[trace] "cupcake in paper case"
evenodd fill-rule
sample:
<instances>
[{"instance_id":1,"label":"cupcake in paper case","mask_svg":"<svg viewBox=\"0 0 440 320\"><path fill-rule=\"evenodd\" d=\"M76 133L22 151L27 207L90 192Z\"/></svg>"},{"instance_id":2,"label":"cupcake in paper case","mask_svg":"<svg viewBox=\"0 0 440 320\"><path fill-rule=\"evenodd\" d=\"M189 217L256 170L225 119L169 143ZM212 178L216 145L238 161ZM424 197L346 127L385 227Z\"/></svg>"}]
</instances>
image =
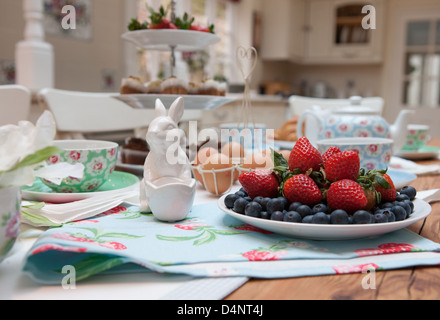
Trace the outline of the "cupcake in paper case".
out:
<instances>
[{"instance_id":1,"label":"cupcake in paper case","mask_svg":"<svg viewBox=\"0 0 440 320\"><path fill-rule=\"evenodd\" d=\"M175 77L170 77L162 82L161 85L161 93L164 94L173 94L184 95L188 94L188 86L187 82L181 79L179 79Z\"/></svg>"},{"instance_id":2,"label":"cupcake in paper case","mask_svg":"<svg viewBox=\"0 0 440 320\"><path fill-rule=\"evenodd\" d=\"M159 94L162 92L161 83L162 85L162 80L155 80L147 83L146 86L147 93L152 94Z\"/></svg>"},{"instance_id":3,"label":"cupcake in paper case","mask_svg":"<svg viewBox=\"0 0 440 320\"><path fill-rule=\"evenodd\" d=\"M140 94L147 93L147 89L145 85L143 84L139 78L131 76L127 78L122 79L120 91L121 94Z\"/></svg>"}]
</instances>

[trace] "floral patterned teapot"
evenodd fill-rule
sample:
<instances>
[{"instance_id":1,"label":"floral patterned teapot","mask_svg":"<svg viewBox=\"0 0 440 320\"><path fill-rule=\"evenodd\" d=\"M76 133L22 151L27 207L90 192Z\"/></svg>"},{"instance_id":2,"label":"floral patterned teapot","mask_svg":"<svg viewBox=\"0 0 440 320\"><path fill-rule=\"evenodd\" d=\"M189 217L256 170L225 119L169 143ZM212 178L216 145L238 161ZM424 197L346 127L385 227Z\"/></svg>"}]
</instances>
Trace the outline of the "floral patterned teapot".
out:
<instances>
[{"instance_id":1,"label":"floral patterned teapot","mask_svg":"<svg viewBox=\"0 0 440 320\"><path fill-rule=\"evenodd\" d=\"M410 114L414 112L410 110L401 110L393 126L389 125L379 112L369 107L361 106L362 98L356 96L350 98L350 106L338 108L333 110L328 109L324 110L318 106L314 106L304 112L298 121L297 130L298 137L306 136L314 146L319 139L341 138L344 137L370 137L389 138L394 140L393 151L397 152L403 147L406 138L405 134ZM306 131L303 135L303 123L307 119Z\"/></svg>"}]
</instances>

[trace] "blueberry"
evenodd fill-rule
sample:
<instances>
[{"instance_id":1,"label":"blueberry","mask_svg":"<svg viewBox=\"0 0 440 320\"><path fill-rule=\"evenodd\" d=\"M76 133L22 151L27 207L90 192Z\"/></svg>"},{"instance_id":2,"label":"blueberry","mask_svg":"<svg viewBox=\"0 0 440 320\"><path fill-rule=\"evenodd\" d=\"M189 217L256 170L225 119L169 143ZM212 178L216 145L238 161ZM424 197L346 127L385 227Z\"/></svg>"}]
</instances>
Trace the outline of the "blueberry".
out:
<instances>
[{"instance_id":1,"label":"blueberry","mask_svg":"<svg viewBox=\"0 0 440 320\"><path fill-rule=\"evenodd\" d=\"M399 205L396 205L390 209L394 214L396 222L397 221L401 221L406 219L408 215L406 209Z\"/></svg>"},{"instance_id":2,"label":"blueberry","mask_svg":"<svg viewBox=\"0 0 440 320\"><path fill-rule=\"evenodd\" d=\"M396 201L400 201L399 202L403 201L407 199L408 200L410 200L409 196L405 194L397 194L396 197Z\"/></svg>"},{"instance_id":3,"label":"blueberry","mask_svg":"<svg viewBox=\"0 0 440 320\"><path fill-rule=\"evenodd\" d=\"M399 202L395 201L394 204L403 207L405 209L408 216L410 215L412 211L410 205L407 203L403 202Z\"/></svg>"},{"instance_id":4,"label":"blueberry","mask_svg":"<svg viewBox=\"0 0 440 320\"><path fill-rule=\"evenodd\" d=\"M408 199L412 201L416 196L417 192L415 188L411 186L404 186L400 191L401 194L405 194L410 198Z\"/></svg>"},{"instance_id":5,"label":"blueberry","mask_svg":"<svg viewBox=\"0 0 440 320\"><path fill-rule=\"evenodd\" d=\"M382 204L381 207L383 209L390 208L394 206L395 205L391 202L386 202Z\"/></svg>"},{"instance_id":6,"label":"blueberry","mask_svg":"<svg viewBox=\"0 0 440 320\"><path fill-rule=\"evenodd\" d=\"M273 198L275 199L270 199L267 203L266 207L267 211L271 214L275 212L276 211L280 211L282 212L284 210L285 206L284 200L283 200L280 198Z\"/></svg>"},{"instance_id":7,"label":"blueberry","mask_svg":"<svg viewBox=\"0 0 440 320\"><path fill-rule=\"evenodd\" d=\"M245 196L244 199L250 202L253 201L251 197L249 196Z\"/></svg>"},{"instance_id":8,"label":"blueberry","mask_svg":"<svg viewBox=\"0 0 440 320\"><path fill-rule=\"evenodd\" d=\"M394 214L391 210L392 209L387 208L380 211L382 212L382 213L387 216L388 220L388 222L392 222L396 221L396 218Z\"/></svg>"},{"instance_id":9,"label":"blueberry","mask_svg":"<svg viewBox=\"0 0 440 320\"><path fill-rule=\"evenodd\" d=\"M305 216L302 220L302 223L310 223L308 224L312 223L313 215L309 215Z\"/></svg>"},{"instance_id":10,"label":"blueberry","mask_svg":"<svg viewBox=\"0 0 440 320\"><path fill-rule=\"evenodd\" d=\"M299 208L298 207L302 205L300 202L293 202L289 205L288 210L289 211L295 211Z\"/></svg>"},{"instance_id":11,"label":"blueberry","mask_svg":"<svg viewBox=\"0 0 440 320\"><path fill-rule=\"evenodd\" d=\"M369 212L365 210L357 210L353 215L353 221L352 219L353 224L369 224L373 222L373 215Z\"/></svg>"},{"instance_id":12,"label":"blueberry","mask_svg":"<svg viewBox=\"0 0 440 320\"><path fill-rule=\"evenodd\" d=\"M333 224L348 224L349 222L349 217L346 211L341 209L336 209L338 210L334 210L330 215L330 223Z\"/></svg>"},{"instance_id":13,"label":"blueberry","mask_svg":"<svg viewBox=\"0 0 440 320\"><path fill-rule=\"evenodd\" d=\"M265 212L267 203L270 199L271 198L265 198L260 196L256 196L258 197L255 197L253 201L258 202L261 206L263 211L264 210Z\"/></svg>"},{"instance_id":14,"label":"blueberry","mask_svg":"<svg viewBox=\"0 0 440 320\"><path fill-rule=\"evenodd\" d=\"M235 191L235 195L236 195L243 198L247 196L247 194L246 193L241 191L237 191L236 193Z\"/></svg>"},{"instance_id":15,"label":"blueberry","mask_svg":"<svg viewBox=\"0 0 440 320\"><path fill-rule=\"evenodd\" d=\"M312 209L308 206L306 205L302 205L298 207L296 211L300 214L302 218L303 218L309 215L312 215L313 213Z\"/></svg>"},{"instance_id":16,"label":"blueberry","mask_svg":"<svg viewBox=\"0 0 440 320\"><path fill-rule=\"evenodd\" d=\"M234 203L239 197L238 195L234 194L230 194L225 197L224 202L225 206L230 209L233 208L234 204Z\"/></svg>"},{"instance_id":17,"label":"blueberry","mask_svg":"<svg viewBox=\"0 0 440 320\"><path fill-rule=\"evenodd\" d=\"M260 214L260 218L264 219L268 219L266 220L270 219L270 214L266 211L262 211Z\"/></svg>"},{"instance_id":18,"label":"blueberry","mask_svg":"<svg viewBox=\"0 0 440 320\"><path fill-rule=\"evenodd\" d=\"M246 189L245 191L244 187L242 187L238 190L241 192L242 192L247 196L248 195Z\"/></svg>"},{"instance_id":19,"label":"blueberry","mask_svg":"<svg viewBox=\"0 0 440 320\"><path fill-rule=\"evenodd\" d=\"M315 224L329 224L330 222L330 216L323 212L317 212L317 213L313 215L312 219L312 223Z\"/></svg>"},{"instance_id":20,"label":"blueberry","mask_svg":"<svg viewBox=\"0 0 440 320\"><path fill-rule=\"evenodd\" d=\"M238 213L244 214L246 205L249 203L248 201L243 198L239 197L234 203L233 210L234 211Z\"/></svg>"},{"instance_id":21,"label":"blueberry","mask_svg":"<svg viewBox=\"0 0 440 320\"><path fill-rule=\"evenodd\" d=\"M317 204L313 207L313 210L312 208L313 213L322 212L326 213L328 212L328 208L325 204L321 203Z\"/></svg>"},{"instance_id":22,"label":"blueberry","mask_svg":"<svg viewBox=\"0 0 440 320\"><path fill-rule=\"evenodd\" d=\"M262 209L261 205L259 203L252 201L247 204L245 208L245 215L253 217L260 217L260 216Z\"/></svg>"},{"instance_id":23,"label":"blueberry","mask_svg":"<svg viewBox=\"0 0 440 320\"><path fill-rule=\"evenodd\" d=\"M284 216L283 221L290 222L301 222L302 218L300 214L298 212L294 211L288 211L288 212L284 214Z\"/></svg>"},{"instance_id":24,"label":"blueberry","mask_svg":"<svg viewBox=\"0 0 440 320\"><path fill-rule=\"evenodd\" d=\"M411 214L414 210L414 203L410 200L404 200L403 202L408 204L409 205L411 209Z\"/></svg>"},{"instance_id":25,"label":"blueberry","mask_svg":"<svg viewBox=\"0 0 440 320\"><path fill-rule=\"evenodd\" d=\"M272 213L270 219L272 220L279 221L283 221L284 217L284 213L280 211L276 211Z\"/></svg>"},{"instance_id":26,"label":"blueberry","mask_svg":"<svg viewBox=\"0 0 440 320\"><path fill-rule=\"evenodd\" d=\"M284 209L288 209L289 207L290 202L284 197L278 197L278 199L284 203Z\"/></svg>"},{"instance_id":27,"label":"blueberry","mask_svg":"<svg viewBox=\"0 0 440 320\"><path fill-rule=\"evenodd\" d=\"M374 214L374 223L386 223L388 222L388 218L383 212L379 212Z\"/></svg>"}]
</instances>

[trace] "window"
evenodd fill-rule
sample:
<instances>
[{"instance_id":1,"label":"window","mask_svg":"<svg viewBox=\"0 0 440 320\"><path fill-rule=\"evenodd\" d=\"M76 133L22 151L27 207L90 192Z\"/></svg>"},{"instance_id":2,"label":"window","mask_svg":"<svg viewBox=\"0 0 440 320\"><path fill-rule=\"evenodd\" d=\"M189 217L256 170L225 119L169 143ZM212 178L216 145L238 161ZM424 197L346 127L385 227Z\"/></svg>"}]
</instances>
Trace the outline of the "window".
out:
<instances>
[{"instance_id":1,"label":"window","mask_svg":"<svg viewBox=\"0 0 440 320\"><path fill-rule=\"evenodd\" d=\"M228 48L228 32L227 5L226 0L180 0L176 2L176 15L179 16L186 12L195 18L195 23L205 26L211 24L215 24L215 33L222 39L221 42L207 48L202 51L192 52L176 52L176 66L174 73L177 77L193 81L200 81L206 78L212 78L226 80L228 72L227 68L229 59ZM171 56L171 52L157 52L150 50L147 51L143 50L139 54L139 62L140 72L144 81L154 80L160 78L165 78L171 75L171 70L170 66ZM147 5L156 9L161 5L165 8L170 7L170 0L138 0L138 19L141 21L149 20L150 13L148 12Z\"/></svg>"},{"instance_id":2,"label":"window","mask_svg":"<svg viewBox=\"0 0 440 320\"><path fill-rule=\"evenodd\" d=\"M404 105L411 107L423 107L440 108L440 20L432 19L434 20L423 20L411 21L407 23L405 51L405 66L404 73L403 94L402 98Z\"/></svg>"}]
</instances>

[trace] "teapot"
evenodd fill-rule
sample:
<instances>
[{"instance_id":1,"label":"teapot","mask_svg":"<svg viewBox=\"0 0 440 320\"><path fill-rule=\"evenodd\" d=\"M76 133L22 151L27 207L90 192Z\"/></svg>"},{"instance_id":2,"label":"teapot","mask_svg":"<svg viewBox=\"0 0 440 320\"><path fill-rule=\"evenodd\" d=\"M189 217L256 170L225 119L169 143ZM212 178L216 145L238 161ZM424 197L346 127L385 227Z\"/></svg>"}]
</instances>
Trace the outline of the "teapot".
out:
<instances>
[{"instance_id":1,"label":"teapot","mask_svg":"<svg viewBox=\"0 0 440 320\"><path fill-rule=\"evenodd\" d=\"M337 108L332 110L328 109L322 109L319 106L315 105L305 111L298 120L297 131L298 137L306 136L314 146L318 140L325 139L348 137L374 137L394 139L393 149L394 153L400 151L404 144L406 139L405 133L409 120L409 116L414 112L411 110L401 110L394 124L390 126L377 110L365 106L361 106L362 98L357 96L350 98L350 106ZM303 123L307 119L305 135L303 133Z\"/></svg>"}]
</instances>

